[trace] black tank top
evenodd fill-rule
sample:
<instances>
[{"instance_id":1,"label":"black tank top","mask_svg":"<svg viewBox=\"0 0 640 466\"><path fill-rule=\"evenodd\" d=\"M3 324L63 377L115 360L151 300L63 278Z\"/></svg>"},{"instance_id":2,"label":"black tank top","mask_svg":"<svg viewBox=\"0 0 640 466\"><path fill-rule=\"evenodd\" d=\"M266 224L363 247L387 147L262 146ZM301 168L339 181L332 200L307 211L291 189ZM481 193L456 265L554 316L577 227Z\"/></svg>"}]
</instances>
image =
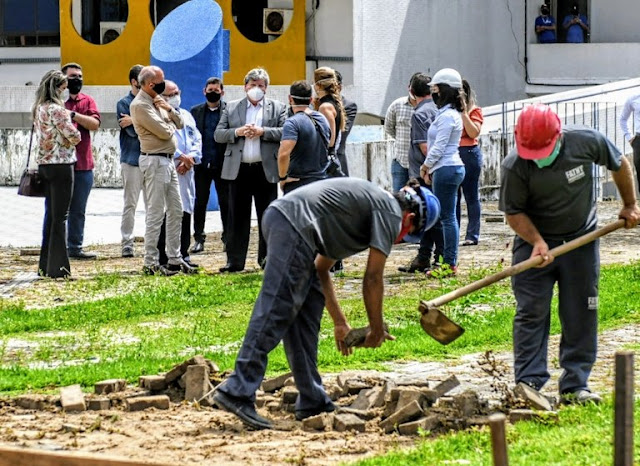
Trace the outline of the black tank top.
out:
<instances>
[{"instance_id":1,"label":"black tank top","mask_svg":"<svg viewBox=\"0 0 640 466\"><path fill-rule=\"evenodd\" d=\"M340 134L342 123L342 114L340 110L336 101L331 95L327 94L319 100L320 104L329 103L333 105L335 109L336 113L335 122L336 136L334 142L334 146L335 148L335 143L338 139L338 135Z\"/></svg>"}]
</instances>

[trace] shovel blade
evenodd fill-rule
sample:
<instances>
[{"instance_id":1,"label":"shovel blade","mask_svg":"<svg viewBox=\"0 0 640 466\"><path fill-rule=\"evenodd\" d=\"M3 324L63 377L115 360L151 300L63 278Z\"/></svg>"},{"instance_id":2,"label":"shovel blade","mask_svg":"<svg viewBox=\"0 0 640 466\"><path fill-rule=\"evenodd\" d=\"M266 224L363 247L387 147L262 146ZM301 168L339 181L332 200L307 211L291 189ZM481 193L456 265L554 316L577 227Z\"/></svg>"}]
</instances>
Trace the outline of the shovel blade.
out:
<instances>
[{"instance_id":1,"label":"shovel blade","mask_svg":"<svg viewBox=\"0 0 640 466\"><path fill-rule=\"evenodd\" d=\"M450 319L434 306L429 306L421 302L420 309L421 314L420 324L425 332L441 344L446 345L452 342L458 338L464 333L464 329Z\"/></svg>"}]
</instances>

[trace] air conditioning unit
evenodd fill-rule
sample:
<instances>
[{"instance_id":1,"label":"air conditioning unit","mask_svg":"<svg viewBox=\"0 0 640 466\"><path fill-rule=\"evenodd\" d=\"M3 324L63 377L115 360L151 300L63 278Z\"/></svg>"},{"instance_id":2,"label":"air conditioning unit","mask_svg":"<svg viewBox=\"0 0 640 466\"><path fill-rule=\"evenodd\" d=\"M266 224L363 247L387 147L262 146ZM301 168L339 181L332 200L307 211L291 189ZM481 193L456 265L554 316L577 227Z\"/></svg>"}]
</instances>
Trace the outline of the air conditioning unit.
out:
<instances>
[{"instance_id":1,"label":"air conditioning unit","mask_svg":"<svg viewBox=\"0 0 640 466\"><path fill-rule=\"evenodd\" d=\"M293 14L293 9L283 9L265 8L263 11L263 33L270 35L281 35L285 32L291 21Z\"/></svg>"},{"instance_id":2,"label":"air conditioning unit","mask_svg":"<svg viewBox=\"0 0 640 466\"><path fill-rule=\"evenodd\" d=\"M100 21L100 44L106 44L114 40L120 36L125 27L126 22L122 22Z\"/></svg>"}]
</instances>

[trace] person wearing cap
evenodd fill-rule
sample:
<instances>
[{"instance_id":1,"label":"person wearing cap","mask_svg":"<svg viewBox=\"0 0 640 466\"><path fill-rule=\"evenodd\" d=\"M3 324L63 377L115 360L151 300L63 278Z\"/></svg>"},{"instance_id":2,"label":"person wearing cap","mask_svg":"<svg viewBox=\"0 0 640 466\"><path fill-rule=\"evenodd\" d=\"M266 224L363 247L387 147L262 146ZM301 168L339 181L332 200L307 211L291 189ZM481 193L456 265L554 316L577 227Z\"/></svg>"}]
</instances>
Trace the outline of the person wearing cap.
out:
<instances>
[{"instance_id":1,"label":"person wearing cap","mask_svg":"<svg viewBox=\"0 0 640 466\"><path fill-rule=\"evenodd\" d=\"M626 228L636 227L640 218L640 211L637 206L632 173L629 163L609 140L596 130L580 126L562 126L558 116L548 105L536 104L523 108L515 129L516 146L502 163L499 208L506 214L506 220L515 233L512 261L514 265L532 257L541 256L544 260L539 267L528 270L512 277L512 287L517 305L513 328L515 382L540 390L550 377L547 367L547 350L550 322L550 309L554 286L558 284L558 309L562 330L559 353L559 363L563 371L558 383L561 399L567 403L600 402L600 396L589 390L588 379L596 358L599 262L599 249L597 240L554 259L550 253L551 249L596 229L596 198L594 186L594 165L602 165L610 170L623 202L619 217L626 220Z\"/></svg>"},{"instance_id":2,"label":"person wearing cap","mask_svg":"<svg viewBox=\"0 0 640 466\"><path fill-rule=\"evenodd\" d=\"M556 32L556 20L550 13L550 8L547 3L543 3L540 7L540 15L535 20L535 31L537 35L539 43L557 43Z\"/></svg>"},{"instance_id":3,"label":"person wearing cap","mask_svg":"<svg viewBox=\"0 0 640 466\"><path fill-rule=\"evenodd\" d=\"M586 16L580 13L578 3L574 2L571 8L570 14L566 15L562 25L566 32L566 43L585 43L585 33L588 34L590 30L588 20Z\"/></svg>"},{"instance_id":4,"label":"person wearing cap","mask_svg":"<svg viewBox=\"0 0 640 466\"><path fill-rule=\"evenodd\" d=\"M459 236L459 228L456 217L456 208L458 191L465 175L465 167L459 153L459 145L463 127L461 113L465 104L462 89L462 78L456 70L449 68L438 70L431 80L431 96L438 109L435 118L427 131L427 155L420 169L420 175L427 185L431 185L434 193L440 202L441 208L440 222L434 227L435 235L440 228L444 239L444 256L439 264L448 266L440 273L434 274L431 269L426 272L428 277L441 276L445 273L451 275L456 274Z\"/></svg>"},{"instance_id":5,"label":"person wearing cap","mask_svg":"<svg viewBox=\"0 0 640 466\"><path fill-rule=\"evenodd\" d=\"M236 359L235 370L215 391L214 400L217 406L236 415L248 426L255 429L272 428L271 422L258 414L255 408L255 393L264 378L268 354L282 341L299 394L295 406L295 416L298 421L324 412L332 412L336 408L325 392L317 366L317 352L321 318L325 304L334 324L334 335L337 348L345 357L351 353L344 340L351 328L337 300L329 270L336 261L368 249L369 255L363 281L363 298L370 328L363 343L364 347L375 348L394 338L383 329L384 266L393 244L403 239L410 241L419 240L422 231L433 224L438 215L435 197L424 188L407 186L393 195L366 180L344 177L317 181L301 187L273 202L265 211L263 225L268 253L261 290L257 299L242 346Z\"/></svg>"}]
</instances>

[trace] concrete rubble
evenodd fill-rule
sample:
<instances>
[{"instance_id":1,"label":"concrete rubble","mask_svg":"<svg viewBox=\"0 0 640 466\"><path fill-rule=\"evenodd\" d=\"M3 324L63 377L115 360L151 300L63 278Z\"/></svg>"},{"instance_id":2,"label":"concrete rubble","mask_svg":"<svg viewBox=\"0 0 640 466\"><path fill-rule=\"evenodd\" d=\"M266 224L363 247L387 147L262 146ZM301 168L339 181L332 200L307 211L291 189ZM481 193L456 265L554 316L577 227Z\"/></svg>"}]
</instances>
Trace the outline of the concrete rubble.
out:
<instances>
[{"instance_id":1,"label":"concrete rubble","mask_svg":"<svg viewBox=\"0 0 640 466\"><path fill-rule=\"evenodd\" d=\"M397 381L383 376L364 376L358 373L346 372L326 379L325 388L336 407L335 412L321 414L304 419L300 424L302 429L310 431L363 432L381 431L388 434L411 435L442 432L486 425L488 415L498 411L506 413L511 423L527 420L553 421L557 416L547 398L529 387L516 387L498 405L482 398L472 390L461 391L458 379L454 376L441 380L418 379ZM62 410L66 412L119 410L134 411L153 409L167 410L185 401L203 407L214 406L212 396L215 388L228 373L221 373L214 363L199 354L175 366L165 374L145 375L139 377L138 386L127 385L125 379L113 379L97 382L94 387L94 394L84 394L79 385L61 388L59 397L51 395L21 395L12 402L20 408L31 410ZM256 395L256 408L270 413L275 418L292 419L298 394L291 374L287 373L276 377L265 379Z\"/></svg>"}]
</instances>

